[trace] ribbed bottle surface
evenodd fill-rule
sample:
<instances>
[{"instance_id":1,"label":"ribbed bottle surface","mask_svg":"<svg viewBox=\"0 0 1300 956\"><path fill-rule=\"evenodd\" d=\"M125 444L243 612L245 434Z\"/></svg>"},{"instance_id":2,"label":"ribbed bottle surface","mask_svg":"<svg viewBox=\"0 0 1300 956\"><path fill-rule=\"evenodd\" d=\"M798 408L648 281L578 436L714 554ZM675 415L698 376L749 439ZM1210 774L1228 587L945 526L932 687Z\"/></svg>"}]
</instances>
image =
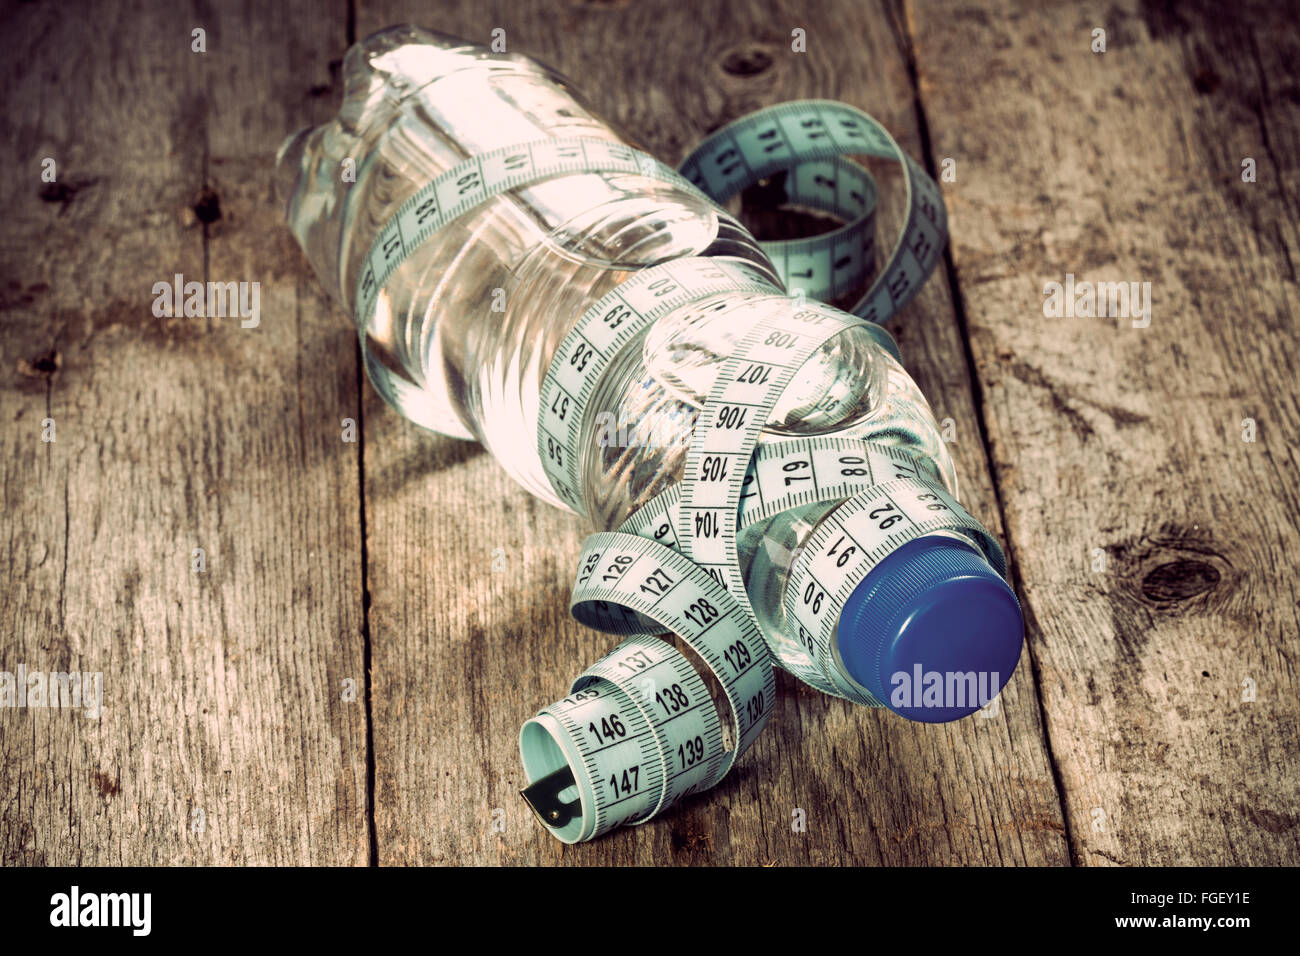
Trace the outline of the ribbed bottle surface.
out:
<instances>
[{"instance_id":1,"label":"ribbed bottle surface","mask_svg":"<svg viewBox=\"0 0 1300 956\"><path fill-rule=\"evenodd\" d=\"M491 199L448 225L415 251L386 282L364 335L385 367L415 387L401 413L436 432L481 441L512 477L539 498L561 505L548 484L536 446L539 392L553 354L584 310L638 269L683 256L707 256L746 261L780 282L754 238L726 212L679 187L639 175L588 173L559 177ZM592 113L561 76L524 56L492 53L441 35L402 26L380 33L350 50L345 61L346 101L336 121L290 137L280 151L277 177L291 227L323 283L349 313L358 276L375 236L407 198L469 155L546 137L586 137L633 144ZM767 311L791 308L786 296L728 293L683 307L659 320L642 341L626 349L601 382L587 420L581 472L587 509L597 529L611 529L679 478L695 419L725 356ZM852 330L827 343L782 398L763 441L799 435L846 435L903 447L936 463L950 489L955 485L952 466L927 403L908 375L864 330ZM785 634L780 602L791 561L829 504L782 515L741 540L752 603L779 657L803 657L803 648ZM815 392L835 391L836 402L820 407Z\"/></svg>"}]
</instances>

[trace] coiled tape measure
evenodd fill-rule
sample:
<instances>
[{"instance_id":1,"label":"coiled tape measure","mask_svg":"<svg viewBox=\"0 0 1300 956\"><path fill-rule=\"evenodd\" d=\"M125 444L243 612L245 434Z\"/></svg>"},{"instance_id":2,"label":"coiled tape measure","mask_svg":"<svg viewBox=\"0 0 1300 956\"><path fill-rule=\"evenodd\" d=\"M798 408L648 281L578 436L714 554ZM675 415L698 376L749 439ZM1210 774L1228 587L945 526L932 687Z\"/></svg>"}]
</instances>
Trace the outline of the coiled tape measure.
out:
<instances>
[{"instance_id":1,"label":"coiled tape measure","mask_svg":"<svg viewBox=\"0 0 1300 956\"><path fill-rule=\"evenodd\" d=\"M764 178L784 172L787 201L835 214L846 224L819 237L762 243L783 282L818 300L860 285L873 268L877 187L868 172L844 155L866 155L900 162L907 195L906 221L884 268L850 316L815 301L759 310L763 315L721 364L692 434L681 479L613 531L593 534L584 542L570 608L577 620L625 639L574 681L566 698L541 710L520 732L521 755L529 784L522 793L552 833L568 844L590 839L621 825L643 823L683 797L716 785L767 724L774 702L773 658L746 594L738 557L738 536L781 511L814 503L848 500L824 519L792 566L784 610L803 652L787 669L822 691L874 706L881 702L832 667L835 626L847 595L880 561L908 542L940 530L976 543L1001 574L1005 567L999 546L941 485L932 466L894 448L841 437L758 441L779 397L812 356L847 329L865 329L897 357L896 346L879 324L908 303L935 267L946 238L946 211L936 185L872 117L842 103L818 100L787 103L749 115L716 131L682 163L679 173L627 145L582 139L548 139L474 155L411 195L377 235L357 282L355 304L367 370L378 391L401 410L415 405L410 386L369 352L366 333L383 286L412 251L449 222L494 196L567 173L634 173L674 183L719 203ZM580 476L584 427L596 387L621 350L638 344L655 321L677 309L721 293L750 292L760 305L788 295L757 268L726 259L682 258L637 271L584 312L555 353L539 395L538 449L552 488L576 513L586 514ZM719 701L697 665L659 634L677 634L721 692Z\"/></svg>"}]
</instances>

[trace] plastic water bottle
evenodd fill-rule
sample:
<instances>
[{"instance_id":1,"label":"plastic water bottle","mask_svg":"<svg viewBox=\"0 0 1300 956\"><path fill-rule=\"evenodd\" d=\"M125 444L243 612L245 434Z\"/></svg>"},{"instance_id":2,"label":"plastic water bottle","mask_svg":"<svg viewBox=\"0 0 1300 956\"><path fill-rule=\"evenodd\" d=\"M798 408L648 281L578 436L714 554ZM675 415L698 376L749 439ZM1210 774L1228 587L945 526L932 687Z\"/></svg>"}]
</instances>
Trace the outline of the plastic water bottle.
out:
<instances>
[{"instance_id":1,"label":"plastic water bottle","mask_svg":"<svg viewBox=\"0 0 1300 956\"><path fill-rule=\"evenodd\" d=\"M547 480L536 445L540 386L559 343L588 306L639 269L688 255L746 261L781 286L770 262L747 230L721 208L679 185L636 174L582 173L558 177L488 200L442 229L403 264L384 287L364 335L372 379L405 417L437 433L482 442L511 476L533 494L563 508ZM278 155L277 182L290 226L320 279L348 314L365 256L380 229L415 191L468 156L545 137L583 137L636 145L591 109L564 78L531 58L493 52L444 35L405 26L386 29L350 49L344 62L345 101L335 121L289 136ZM1023 635L1019 607L1011 590L970 541L957 534L934 534L898 550L872 571L844 605L833 666L890 708L922 721L954 719L980 706L920 709L890 705L889 675L924 658L926 669L999 673L998 691L1015 667ZM790 307L787 296L732 292L682 308L663 318L606 375L593 403L606 424L657 423L651 440L587 440L581 472L586 511L599 531L613 528L680 477L692 428L722 360L764 310ZM902 448L933 465L948 490L957 492L953 467L928 403L884 343L884 330L862 323L821 349L815 374L801 375L773 411L764 441L800 435L850 436ZM791 564L820 521L837 506L832 502L784 512L743 540L741 559L751 602L779 663L807 664L807 653L783 619L782 600ZM836 402L818 402L830 390Z\"/></svg>"}]
</instances>

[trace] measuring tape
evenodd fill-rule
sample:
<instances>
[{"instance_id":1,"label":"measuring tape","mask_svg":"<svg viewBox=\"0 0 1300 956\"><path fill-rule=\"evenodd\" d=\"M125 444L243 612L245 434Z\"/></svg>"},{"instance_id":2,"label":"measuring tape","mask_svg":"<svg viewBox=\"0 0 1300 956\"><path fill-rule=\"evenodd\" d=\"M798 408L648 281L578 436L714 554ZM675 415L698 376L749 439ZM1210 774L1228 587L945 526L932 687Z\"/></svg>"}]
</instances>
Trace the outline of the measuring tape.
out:
<instances>
[{"instance_id":1,"label":"measuring tape","mask_svg":"<svg viewBox=\"0 0 1300 956\"><path fill-rule=\"evenodd\" d=\"M769 176L783 176L786 201L824 210L846 220L843 226L819 237L761 243L787 289L824 300L862 283L873 266L877 190L873 179L861 166L840 157L856 153L900 162L908 214L881 277L850 311L872 323L881 323L911 300L936 264L946 237L946 211L938 186L870 115L835 101L811 100L784 104L751 114L715 131L681 165L680 174L648 155L623 144L579 138L553 138L506 147L476 155L444 172L408 198L378 232L360 268L352 300L367 376L386 401L409 419L430 429L437 426L424 410L419 387L396 372L371 347L367 334L386 284L410 255L444 226L492 198L566 173L633 173L668 182L718 202ZM881 342L898 356L890 336L879 329Z\"/></svg>"},{"instance_id":2,"label":"measuring tape","mask_svg":"<svg viewBox=\"0 0 1300 956\"><path fill-rule=\"evenodd\" d=\"M674 802L718 783L770 719L775 693L772 651L752 609L739 563L746 532L787 509L840 500L792 563L782 611L798 632L783 639L781 664L826 693L873 705L881 703L833 665L835 625L846 598L880 561L910 540L937 533L958 536L984 551L1000 572L1004 566L996 541L941 487L935 467L898 449L846 438L759 439L781 395L822 349L847 332L864 330L897 357L892 338L878 325L910 301L937 263L946 235L946 215L938 187L875 120L852 107L828 101L802 101L762 110L717 130L681 164L680 174L627 145L580 139L552 139L494 150L459 163L411 196L377 235L359 275L354 299L368 372L377 389L401 411L413 407L418 390L369 354L366 333L387 283L410 254L444 225L492 197L567 173L633 173L670 182L720 203L750 184L781 176L786 201L835 213L846 224L818 237L761 244L794 299L759 268L738 261L688 257L639 270L587 309L558 347L539 393L538 452L553 490L575 512L586 514L581 471L593 397L606 371L661 318L691 304L741 296L758 319L722 361L693 428L680 481L645 505L615 531L594 534L584 543L570 609L582 623L626 638L573 683L566 698L540 711L520 732L527 800L553 834L568 843L590 839L618 826L645 822ZM873 269L877 189L866 169L841 157L851 153L899 161L908 202L902 230L880 274L849 315L815 301L858 286ZM656 635L677 634L687 653Z\"/></svg>"},{"instance_id":3,"label":"measuring tape","mask_svg":"<svg viewBox=\"0 0 1300 956\"><path fill-rule=\"evenodd\" d=\"M824 301L858 285L872 269L877 189L872 178L860 165L840 158L846 155L865 155L900 163L907 211L899 236L880 277L849 311L873 323L882 323L914 297L938 262L947 234L946 210L938 185L900 148L888 131L871 116L843 103L824 100L795 101L758 111L717 129L681 163L681 174L720 204L752 183L789 170L785 185L789 201L825 210L847 220L841 228L814 238L761 243L787 287Z\"/></svg>"}]
</instances>

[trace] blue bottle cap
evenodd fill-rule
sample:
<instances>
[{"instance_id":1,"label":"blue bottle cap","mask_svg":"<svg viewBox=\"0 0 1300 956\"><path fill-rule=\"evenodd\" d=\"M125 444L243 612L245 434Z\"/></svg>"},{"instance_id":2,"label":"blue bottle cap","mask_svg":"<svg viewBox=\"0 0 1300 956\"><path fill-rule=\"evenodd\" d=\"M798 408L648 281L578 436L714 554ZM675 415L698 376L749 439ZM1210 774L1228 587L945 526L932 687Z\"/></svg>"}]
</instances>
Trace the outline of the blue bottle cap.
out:
<instances>
[{"instance_id":1,"label":"blue bottle cap","mask_svg":"<svg viewBox=\"0 0 1300 956\"><path fill-rule=\"evenodd\" d=\"M891 710L911 720L930 723L947 722L973 713L994 697L1014 672L1023 640L1023 620L1016 594L975 548L949 536L932 535L909 542L872 569L853 591L843 608L837 630L838 651L846 672Z\"/></svg>"}]
</instances>

